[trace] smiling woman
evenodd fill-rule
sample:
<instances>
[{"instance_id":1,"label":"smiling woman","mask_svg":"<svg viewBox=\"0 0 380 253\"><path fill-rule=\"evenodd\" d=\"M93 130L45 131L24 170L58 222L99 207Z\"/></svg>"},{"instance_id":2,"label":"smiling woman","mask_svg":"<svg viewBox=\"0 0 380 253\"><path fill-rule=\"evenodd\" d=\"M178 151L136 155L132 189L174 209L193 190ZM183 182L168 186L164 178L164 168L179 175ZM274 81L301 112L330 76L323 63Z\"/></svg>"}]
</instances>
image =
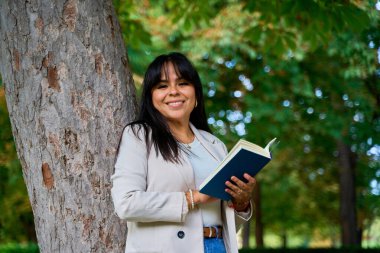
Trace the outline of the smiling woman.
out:
<instances>
[{"instance_id":1,"label":"smiling woman","mask_svg":"<svg viewBox=\"0 0 380 253\"><path fill-rule=\"evenodd\" d=\"M188 81L182 78L178 72L174 67L173 63L169 62L164 65L164 71L162 71L160 82L152 89L152 98L154 107L166 118L168 125L186 125L192 111L197 104L196 99L194 86ZM191 134L185 137L177 136L177 137L181 142L188 143L192 141L194 136ZM171 126L171 130L176 128Z\"/></svg>"},{"instance_id":2,"label":"smiling woman","mask_svg":"<svg viewBox=\"0 0 380 253\"><path fill-rule=\"evenodd\" d=\"M127 220L128 232L126 252L204 252L209 253L238 252L236 237L237 227L252 216L252 210L250 199L256 180L248 175L244 182L234 177L226 183L226 192L233 196L233 205L200 193L198 189L203 180L214 170L227 153L225 145L212 134L208 126L204 105L201 82L198 73L188 59L179 53L158 56L149 66L144 78L140 112L138 120L126 126L120 142L114 174L111 179L113 183L112 194L116 212L121 219Z\"/></svg>"}]
</instances>

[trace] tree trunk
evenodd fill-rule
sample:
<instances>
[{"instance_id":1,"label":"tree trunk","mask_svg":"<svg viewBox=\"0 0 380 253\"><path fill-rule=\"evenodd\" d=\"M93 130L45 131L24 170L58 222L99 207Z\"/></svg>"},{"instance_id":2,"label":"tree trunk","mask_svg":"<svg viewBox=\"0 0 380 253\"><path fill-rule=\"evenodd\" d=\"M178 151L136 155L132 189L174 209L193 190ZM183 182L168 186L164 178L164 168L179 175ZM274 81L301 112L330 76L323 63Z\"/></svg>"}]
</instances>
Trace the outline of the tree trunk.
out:
<instances>
[{"instance_id":1,"label":"tree trunk","mask_svg":"<svg viewBox=\"0 0 380 253\"><path fill-rule=\"evenodd\" d=\"M281 234L282 248L285 249L287 248L287 231L284 229Z\"/></svg>"},{"instance_id":2,"label":"tree trunk","mask_svg":"<svg viewBox=\"0 0 380 253\"><path fill-rule=\"evenodd\" d=\"M341 230L341 239L342 245L348 246L357 245L359 241L357 239L358 235L357 231L356 208L355 185L355 167L356 163L354 155L351 151L349 146L341 141L338 142L340 173L340 208Z\"/></svg>"},{"instance_id":3,"label":"tree trunk","mask_svg":"<svg viewBox=\"0 0 380 253\"><path fill-rule=\"evenodd\" d=\"M111 0L30 0L26 1L14 0L1 0L0 5L0 68L5 88L7 103L17 150L33 211L37 238L41 252L124 252L127 226L114 215L110 194L110 176L113 172L113 167L116 151L123 126L134 117L136 107L134 86L129 69L124 45Z\"/></svg>"},{"instance_id":4,"label":"tree trunk","mask_svg":"<svg viewBox=\"0 0 380 253\"><path fill-rule=\"evenodd\" d=\"M261 211L261 200L260 185L258 181L256 181L256 184L254 194L255 212L255 233L256 247L260 248L264 247L263 232L263 227Z\"/></svg>"}]
</instances>

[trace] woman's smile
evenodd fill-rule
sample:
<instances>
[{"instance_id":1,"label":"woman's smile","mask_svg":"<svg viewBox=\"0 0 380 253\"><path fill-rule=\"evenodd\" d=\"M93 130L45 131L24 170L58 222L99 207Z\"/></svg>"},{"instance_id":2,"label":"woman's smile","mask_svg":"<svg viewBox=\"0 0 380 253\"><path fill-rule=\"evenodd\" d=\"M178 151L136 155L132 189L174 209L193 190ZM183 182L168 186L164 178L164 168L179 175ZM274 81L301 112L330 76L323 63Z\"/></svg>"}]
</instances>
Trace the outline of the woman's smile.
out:
<instances>
[{"instance_id":1,"label":"woman's smile","mask_svg":"<svg viewBox=\"0 0 380 253\"><path fill-rule=\"evenodd\" d=\"M168 106L174 109L179 108L184 104L184 101L182 100L178 100L176 101L171 101L166 103Z\"/></svg>"}]
</instances>

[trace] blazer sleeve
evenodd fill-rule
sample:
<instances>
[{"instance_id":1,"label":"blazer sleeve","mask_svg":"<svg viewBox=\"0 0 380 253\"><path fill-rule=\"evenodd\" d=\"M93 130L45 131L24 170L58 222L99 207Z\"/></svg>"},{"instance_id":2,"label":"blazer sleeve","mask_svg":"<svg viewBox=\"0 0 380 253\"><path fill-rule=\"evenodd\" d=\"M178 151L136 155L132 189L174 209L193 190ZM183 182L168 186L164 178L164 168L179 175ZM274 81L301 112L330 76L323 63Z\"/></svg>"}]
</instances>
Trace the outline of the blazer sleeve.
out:
<instances>
[{"instance_id":1,"label":"blazer sleeve","mask_svg":"<svg viewBox=\"0 0 380 253\"><path fill-rule=\"evenodd\" d=\"M139 131L139 137L136 136L128 125L124 130L121 141L119 151L115 165L115 173L111 176L112 186L111 192L116 214L121 218L129 221L146 222L162 221L173 222L183 222L188 211L186 198L184 192L147 192L147 160L148 156L143 131Z\"/></svg>"},{"instance_id":2,"label":"blazer sleeve","mask_svg":"<svg viewBox=\"0 0 380 253\"><path fill-rule=\"evenodd\" d=\"M235 211L235 215L236 231L238 231L243 224L249 220L250 220L253 214L253 210L254 210L253 206L252 201L250 201L250 205L248 210L245 212L239 212Z\"/></svg>"}]
</instances>

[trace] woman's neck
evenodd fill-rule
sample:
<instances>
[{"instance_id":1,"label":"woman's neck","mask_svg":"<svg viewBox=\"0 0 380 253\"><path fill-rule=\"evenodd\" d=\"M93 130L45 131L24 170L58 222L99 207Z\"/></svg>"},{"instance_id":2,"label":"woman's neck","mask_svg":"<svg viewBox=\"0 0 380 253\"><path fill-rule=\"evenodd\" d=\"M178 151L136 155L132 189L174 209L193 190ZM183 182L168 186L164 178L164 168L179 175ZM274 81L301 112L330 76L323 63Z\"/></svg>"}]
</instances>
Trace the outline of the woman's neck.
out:
<instances>
[{"instance_id":1,"label":"woman's neck","mask_svg":"<svg viewBox=\"0 0 380 253\"><path fill-rule=\"evenodd\" d=\"M195 136L193 132L190 127L190 125L189 123L185 124L181 124L169 123L169 127L174 137L179 141L186 144L190 143L194 140Z\"/></svg>"}]
</instances>

